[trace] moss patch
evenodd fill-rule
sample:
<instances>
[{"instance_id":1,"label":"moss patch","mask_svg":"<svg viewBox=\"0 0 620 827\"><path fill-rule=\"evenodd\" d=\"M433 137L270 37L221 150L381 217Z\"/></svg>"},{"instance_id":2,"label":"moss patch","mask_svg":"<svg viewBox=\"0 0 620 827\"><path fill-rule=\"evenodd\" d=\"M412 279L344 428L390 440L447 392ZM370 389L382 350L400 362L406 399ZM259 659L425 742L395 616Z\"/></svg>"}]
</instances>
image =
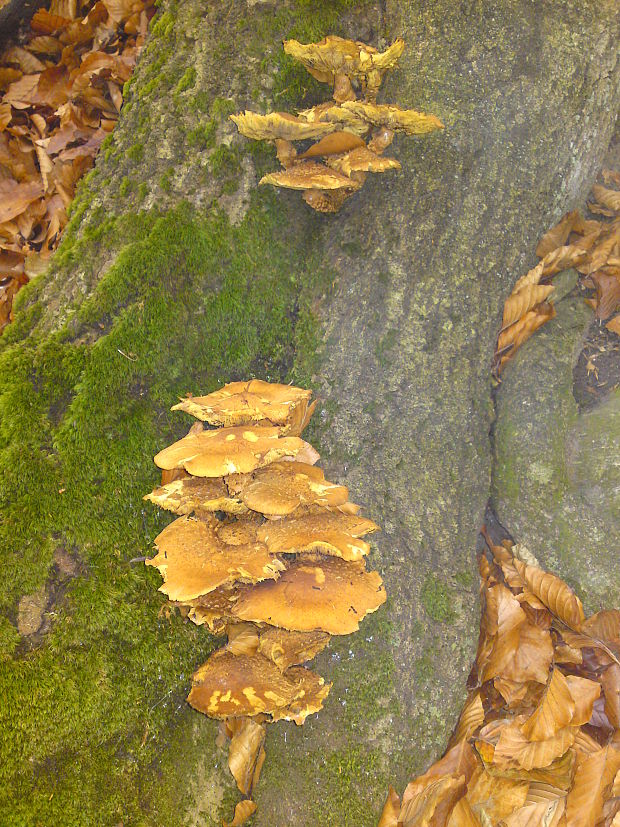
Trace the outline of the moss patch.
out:
<instances>
[{"instance_id":1,"label":"moss patch","mask_svg":"<svg viewBox=\"0 0 620 827\"><path fill-rule=\"evenodd\" d=\"M293 240L272 192L259 192L238 229L217 211L198 217L187 204L167 213L145 212L106 219L95 210L85 227L79 205L48 279L79 266L89 281L99 269L102 237L116 246L113 260L93 290L52 334L38 331L40 308L28 305L37 295L36 281L23 295L19 318L0 342L0 532L5 570L0 595L0 625L2 711L0 821L8 825L29 823L29 814L38 813L43 823L91 824L95 811L101 823L177 824L174 802L160 802L153 810L161 763L172 759L167 747L176 725L186 726L185 698L191 673L213 648L211 636L176 617L160 617L159 576L134 559L151 553L153 539L169 518L141 501L158 479L151 456L187 429L187 418L169 413L169 406L183 393L211 390L223 381L253 376L285 381L303 370L304 358L296 361L295 344L312 341L312 303L328 277L302 234ZM68 549L80 565L60 600L48 608L51 630L28 655L15 654L19 638L15 624L18 599L41 588L53 578L57 550Z\"/></svg>"}]
</instances>

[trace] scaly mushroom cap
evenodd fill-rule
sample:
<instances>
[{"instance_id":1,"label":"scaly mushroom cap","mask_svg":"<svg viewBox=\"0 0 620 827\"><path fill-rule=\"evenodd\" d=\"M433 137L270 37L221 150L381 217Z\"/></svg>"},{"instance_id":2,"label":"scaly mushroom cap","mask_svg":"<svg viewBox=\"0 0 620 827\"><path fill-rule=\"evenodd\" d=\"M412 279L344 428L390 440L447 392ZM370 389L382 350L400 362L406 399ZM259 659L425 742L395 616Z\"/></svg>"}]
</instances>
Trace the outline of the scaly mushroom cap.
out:
<instances>
[{"instance_id":1,"label":"scaly mushroom cap","mask_svg":"<svg viewBox=\"0 0 620 827\"><path fill-rule=\"evenodd\" d=\"M410 110L402 110L397 106L386 104L381 105L359 101L347 101L340 107L332 107L327 114L329 120L339 120L341 115L344 124L352 116L378 127L386 127L392 131L403 132L408 135L425 134L445 127L440 119L433 115Z\"/></svg>"},{"instance_id":2,"label":"scaly mushroom cap","mask_svg":"<svg viewBox=\"0 0 620 827\"><path fill-rule=\"evenodd\" d=\"M306 190L317 189L324 190L355 189L359 188L359 184L324 165L310 161L302 161L281 171L263 176L259 183L300 190Z\"/></svg>"},{"instance_id":3,"label":"scaly mushroom cap","mask_svg":"<svg viewBox=\"0 0 620 827\"><path fill-rule=\"evenodd\" d=\"M382 54L369 45L344 39L337 36L328 36L316 43L302 44L295 40L284 41L284 51L296 60L300 61L311 75L321 82L334 82L337 72L352 77L363 78L374 73L379 73L379 83L383 73L394 66L404 50L404 40L398 39Z\"/></svg>"},{"instance_id":4,"label":"scaly mushroom cap","mask_svg":"<svg viewBox=\"0 0 620 827\"><path fill-rule=\"evenodd\" d=\"M206 625L213 634L222 634L227 631L230 623L237 620L233 613L233 604L243 592L253 586L237 582L230 586L222 586L206 594L178 605L189 607L188 618L197 625Z\"/></svg>"},{"instance_id":5,"label":"scaly mushroom cap","mask_svg":"<svg viewBox=\"0 0 620 827\"><path fill-rule=\"evenodd\" d=\"M225 479L229 492L237 497L249 509L270 516L285 516L301 506L314 504L322 506L336 506L345 503L348 497L348 489L326 481L322 469L302 462L278 461L264 467L249 475L231 475Z\"/></svg>"},{"instance_id":6,"label":"scaly mushroom cap","mask_svg":"<svg viewBox=\"0 0 620 827\"><path fill-rule=\"evenodd\" d=\"M287 678L296 681L303 691L303 695L284 707L275 710L272 714L272 721L285 720L293 721L298 725L303 725L308 715L318 712L323 707L323 702L329 694L332 684L326 684L323 678L310 670L300 667L292 667L286 673Z\"/></svg>"},{"instance_id":7,"label":"scaly mushroom cap","mask_svg":"<svg viewBox=\"0 0 620 827\"><path fill-rule=\"evenodd\" d=\"M343 130L351 133L361 138L367 135L371 129L371 123L366 119L345 107L345 104L339 105L335 105L330 102L317 105L307 110L304 110L299 113L299 117L310 123L332 123L332 131L339 130ZM347 104L354 102L347 102Z\"/></svg>"},{"instance_id":8,"label":"scaly mushroom cap","mask_svg":"<svg viewBox=\"0 0 620 827\"><path fill-rule=\"evenodd\" d=\"M395 159L381 156L376 154L365 146L353 150L343 155L325 159L328 165L345 175L350 177L352 173L361 172L369 172L378 173L393 169L401 169L401 164Z\"/></svg>"},{"instance_id":9,"label":"scaly mushroom cap","mask_svg":"<svg viewBox=\"0 0 620 827\"><path fill-rule=\"evenodd\" d=\"M281 434L299 435L307 424L316 406L316 402L310 403L312 391L292 386L254 379L249 381L228 383L213 393L200 397L190 397L173 406L171 410L182 410L200 420L216 426L237 426L267 422L280 427Z\"/></svg>"},{"instance_id":10,"label":"scaly mushroom cap","mask_svg":"<svg viewBox=\"0 0 620 827\"><path fill-rule=\"evenodd\" d=\"M231 496L222 478L188 477L178 479L156 489L143 498L162 508L184 516L193 513L223 511L230 514L241 514L247 512L247 507L237 499Z\"/></svg>"},{"instance_id":11,"label":"scaly mushroom cap","mask_svg":"<svg viewBox=\"0 0 620 827\"><path fill-rule=\"evenodd\" d=\"M327 191L321 190L305 190L302 195L303 199L310 207L319 212L330 214L338 212L344 203L353 193L346 190Z\"/></svg>"},{"instance_id":12,"label":"scaly mushroom cap","mask_svg":"<svg viewBox=\"0 0 620 827\"><path fill-rule=\"evenodd\" d=\"M246 536L245 542L231 542L225 530L227 526L214 518L200 520L183 516L165 528L155 540L159 553L145 563L158 568L165 581L159 590L168 595L171 600L185 602L207 594L220 586L240 580L254 583L269 578L275 578L286 566L260 542Z\"/></svg>"},{"instance_id":13,"label":"scaly mushroom cap","mask_svg":"<svg viewBox=\"0 0 620 827\"><path fill-rule=\"evenodd\" d=\"M312 659L329 644L330 635L322 631L300 632L271 627L267 627L260 631L258 643L258 651L275 663L281 671L285 671L291 666L304 663Z\"/></svg>"},{"instance_id":14,"label":"scaly mushroom cap","mask_svg":"<svg viewBox=\"0 0 620 827\"><path fill-rule=\"evenodd\" d=\"M240 133L249 138L257 140L272 140L281 139L291 141L319 138L335 130L333 124L325 122L309 122L305 119L296 117L287 113L274 112L263 115L246 110L244 114L231 115L230 119L235 123Z\"/></svg>"},{"instance_id":15,"label":"scaly mushroom cap","mask_svg":"<svg viewBox=\"0 0 620 827\"><path fill-rule=\"evenodd\" d=\"M358 538L370 532L378 530L378 526L371 520L363 517L327 511L320 513L314 513L298 517L290 517L280 520L268 521L257 529L257 538L265 543L272 553L289 553L318 551L350 561L362 559L370 550L369 544Z\"/></svg>"},{"instance_id":16,"label":"scaly mushroom cap","mask_svg":"<svg viewBox=\"0 0 620 827\"><path fill-rule=\"evenodd\" d=\"M192 707L214 718L249 716L273 712L279 708L288 706L293 700L303 697L304 689L298 680L291 680L276 667L271 661L259 654L251 655L234 655L225 650L218 650L192 676L192 689L187 699Z\"/></svg>"},{"instance_id":17,"label":"scaly mushroom cap","mask_svg":"<svg viewBox=\"0 0 620 827\"><path fill-rule=\"evenodd\" d=\"M157 466L166 469L178 468L182 467L194 476L209 477L217 477L235 473L248 473L286 455L294 457L303 450L306 457L311 453L318 456L312 447L298 437L281 437L279 428L272 426L239 426L205 431L198 434L190 434L158 453L154 459Z\"/></svg>"},{"instance_id":18,"label":"scaly mushroom cap","mask_svg":"<svg viewBox=\"0 0 620 827\"><path fill-rule=\"evenodd\" d=\"M368 613L375 611L387 599L380 575L376 572L366 572L362 562L346 562L337 558L328 558L319 562L307 563L296 561L277 581L260 583L240 597L234 607L235 616L241 619L277 626L289 630L306 631L321 630L334 635L348 634L357 630L361 619Z\"/></svg>"}]
</instances>

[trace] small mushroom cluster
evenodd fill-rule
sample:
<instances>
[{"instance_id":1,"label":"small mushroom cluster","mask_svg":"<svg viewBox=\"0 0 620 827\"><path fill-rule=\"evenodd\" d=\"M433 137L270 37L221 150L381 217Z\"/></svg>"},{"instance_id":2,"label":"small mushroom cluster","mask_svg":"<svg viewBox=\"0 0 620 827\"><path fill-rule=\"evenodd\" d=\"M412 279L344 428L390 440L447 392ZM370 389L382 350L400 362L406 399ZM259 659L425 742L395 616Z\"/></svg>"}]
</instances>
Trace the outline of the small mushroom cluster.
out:
<instances>
[{"instance_id":1,"label":"small mushroom cluster","mask_svg":"<svg viewBox=\"0 0 620 827\"><path fill-rule=\"evenodd\" d=\"M249 111L231 117L243 135L252 139L273 141L283 170L264 176L259 183L300 190L305 201L315 210L328 213L337 212L348 197L361 188L369 172L379 173L402 167L396 159L383 157L383 152L392 142L395 132L403 132L408 135L425 134L444 127L436 116L400 108L390 104L376 104L376 97L385 72L395 66L404 49L404 40L398 39L382 53L370 46L333 36L328 36L319 42L304 45L295 40L284 41L285 52L302 63L312 76L333 86L333 100L299 112L296 116L283 112L276 112L263 115ZM292 142L317 140L299 153Z\"/></svg>"},{"instance_id":2,"label":"small mushroom cluster","mask_svg":"<svg viewBox=\"0 0 620 827\"><path fill-rule=\"evenodd\" d=\"M326 647L331 636L353 633L365 615L376 610L387 598L378 572L367 572L364 559L371 547L361 538L379 526L359 514L359 507L348 501L348 488L327 481L322 470L315 466L319 453L300 437L314 410L311 391L257 380L230 383L208 396L188 398L173 407L199 419L186 436L154 456L156 465L162 469L162 484L144 499L180 515L154 539L158 553L146 563L157 568L165 580L159 589L197 625L206 625L214 635L227 634L228 642L195 671L188 700L195 709L222 721L222 737L230 737L229 766L244 797L234 824L254 811L250 799L264 759L264 722L285 719L301 725L309 714L319 711L331 685L302 665Z\"/></svg>"}]
</instances>

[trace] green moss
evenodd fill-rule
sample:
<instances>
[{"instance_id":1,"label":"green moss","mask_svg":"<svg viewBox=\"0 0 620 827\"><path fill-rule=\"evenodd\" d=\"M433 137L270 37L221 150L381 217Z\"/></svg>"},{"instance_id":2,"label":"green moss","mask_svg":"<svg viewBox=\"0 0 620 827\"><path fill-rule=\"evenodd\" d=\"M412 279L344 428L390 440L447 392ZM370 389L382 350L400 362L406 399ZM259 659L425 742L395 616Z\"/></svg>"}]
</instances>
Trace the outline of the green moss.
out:
<instances>
[{"instance_id":1,"label":"green moss","mask_svg":"<svg viewBox=\"0 0 620 827\"><path fill-rule=\"evenodd\" d=\"M159 15L151 24L150 33L153 38L157 38L166 39L170 38L173 32L176 17L171 10L167 10Z\"/></svg>"},{"instance_id":2,"label":"green moss","mask_svg":"<svg viewBox=\"0 0 620 827\"><path fill-rule=\"evenodd\" d=\"M202 113L209 113L211 96L209 94L206 90L199 90L189 103L189 106L193 109Z\"/></svg>"},{"instance_id":3,"label":"green moss","mask_svg":"<svg viewBox=\"0 0 620 827\"><path fill-rule=\"evenodd\" d=\"M160 177L159 181L159 185L164 192L170 192L172 187L172 177L173 171L169 170Z\"/></svg>"},{"instance_id":4,"label":"green moss","mask_svg":"<svg viewBox=\"0 0 620 827\"><path fill-rule=\"evenodd\" d=\"M184 72L177 84L174 90L175 94L179 94L191 88L195 85L197 73L195 67L189 67Z\"/></svg>"},{"instance_id":5,"label":"green moss","mask_svg":"<svg viewBox=\"0 0 620 827\"><path fill-rule=\"evenodd\" d=\"M446 584L439 579L436 574L426 578L422 586L420 597L425 610L432 619L439 622L449 622L453 621L455 616L452 607L452 597L449 589Z\"/></svg>"},{"instance_id":6,"label":"green moss","mask_svg":"<svg viewBox=\"0 0 620 827\"><path fill-rule=\"evenodd\" d=\"M237 175L240 169L240 164L238 151L235 148L224 145L220 145L209 155L209 164L214 175L223 178Z\"/></svg>"},{"instance_id":7,"label":"green moss","mask_svg":"<svg viewBox=\"0 0 620 827\"><path fill-rule=\"evenodd\" d=\"M236 111L236 107L235 103L232 99L216 97L211 104L211 115L213 119L223 121Z\"/></svg>"},{"instance_id":8,"label":"green moss","mask_svg":"<svg viewBox=\"0 0 620 827\"><path fill-rule=\"evenodd\" d=\"M176 727L186 726L185 699L191 672L214 647L210 635L175 616L161 618L160 576L131 559L151 553L153 539L170 518L141 500L158 479L151 456L186 430L186 417L169 413L171 402L190 391L209 391L225 380L255 375L288 382L296 369L295 341L311 339L309 315L323 268L304 236L291 241L288 221L271 192L255 192L247 216L236 229L218 212L197 217L186 204L169 213L129 213L114 219L97 212L84 224L84 211L75 212L49 276L63 278L77 260L86 282L96 276L96 287L53 335L38 333L39 309L27 307L39 288L35 281L24 294L16 322L0 341L0 540L3 550L3 576L0 594L1 691L0 728L0 822L9 825L27 824L32 812L45 824L91 825L94 813L101 824L179 825L175 791L161 792L160 775L178 757L169 751ZM63 548L76 560L76 573L52 610L52 627L39 646L27 656L11 657L17 638L13 618L21 595L35 591L55 576L54 557ZM103 241L115 261L101 275L99 249ZM304 309L305 336L297 337L298 306Z\"/></svg>"},{"instance_id":9,"label":"green moss","mask_svg":"<svg viewBox=\"0 0 620 827\"><path fill-rule=\"evenodd\" d=\"M123 197L127 196L131 191L133 187L133 182L129 176L124 176L119 186L119 196Z\"/></svg>"},{"instance_id":10,"label":"green moss","mask_svg":"<svg viewBox=\"0 0 620 827\"><path fill-rule=\"evenodd\" d=\"M145 182L141 182L138 188L138 198L141 203L145 199L149 192L149 185Z\"/></svg>"},{"instance_id":11,"label":"green moss","mask_svg":"<svg viewBox=\"0 0 620 827\"><path fill-rule=\"evenodd\" d=\"M187 141L189 145L200 150L204 150L213 147L215 143L216 125L213 120L206 123L201 124L190 131L187 135Z\"/></svg>"},{"instance_id":12,"label":"green moss","mask_svg":"<svg viewBox=\"0 0 620 827\"><path fill-rule=\"evenodd\" d=\"M142 161L144 157L144 145L140 142L135 143L128 149L127 154L128 157L131 161L138 162Z\"/></svg>"}]
</instances>

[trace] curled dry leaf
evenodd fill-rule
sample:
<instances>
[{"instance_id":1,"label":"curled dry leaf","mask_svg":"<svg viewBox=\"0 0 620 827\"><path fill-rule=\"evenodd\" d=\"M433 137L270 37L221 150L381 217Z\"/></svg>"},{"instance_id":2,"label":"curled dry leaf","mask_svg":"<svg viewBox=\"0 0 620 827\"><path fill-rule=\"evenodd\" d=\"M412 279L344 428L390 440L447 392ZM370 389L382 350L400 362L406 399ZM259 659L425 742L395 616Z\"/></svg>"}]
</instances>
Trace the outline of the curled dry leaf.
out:
<instances>
[{"instance_id":1,"label":"curled dry leaf","mask_svg":"<svg viewBox=\"0 0 620 827\"><path fill-rule=\"evenodd\" d=\"M531 591L564 623L571 628L576 630L580 629L584 616L583 608L581 602L570 588L558 577L542 570L525 564L515 559L515 566L518 572Z\"/></svg>"},{"instance_id":2,"label":"curled dry leaf","mask_svg":"<svg viewBox=\"0 0 620 827\"><path fill-rule=\"evenodd\" d=\"M234 729L229 748L228 760L229 768L236 782L239 789L243 795L250 796L257 783L265 756L264 744L265 740L265 729L263 724L257 722L251 718L235 719L230 723L237 724Z\"/></svg>"},{"instance_id":3,"label":"curled dry leaf","mask_svg":"<svg viewBox=\"0 0 620 827\"><path fill-rule=\"evenodd\" d=\"M229 822L223 821L223 827L240 827L253 815L257 808L257 806L255 802L249 799L245 799L239 802L238 802L235 808L233 820Z\"/></svg>"},{"instance_id":4,"label":"curled dry leaf","mask_svg":"<svg viewBox=\"0 0 620 827\"><path fill-rule=\"evenodd\" d=\"M520 319L500 334L497 345L497 352L501 357L501 363L505 362L537 329L555 316L555 309L553 304L543 303L529 311Z\"/></svg>"},{"instance_id":5,"label":"curled dry leaf","mask_svg":"<svg viewBox=\"0 0 620 827\"><path fill-rule=\"evenodd\" d=\"M500 822L499 827L556 827L560 822L565 810L565 798L557 798L552 801L545 801L527 804Z\"/></svg>"},{"instance_id":6,"label":"curled dry leaf","mask_svg":"<svg viewBox=\"0 0 620 827\"><path fill-rule=\"evenodd\" d=\"M620 211L620 192L595 184L592 188L592 194L598 203L608 208L614 212Z\"/></svg>"},{"instance_id":7,"label":"curled dry leaf","mask_svg":"<svg viewBox=\"0 0 620 827\"><path fill-rule=\"evenodd\" d=\"M502 325L503 330L517 321L535 306L543 302L550 296L554 289L553 285L528 284L517 291L512 293L505 303Z\"/></svg>"},{"instance_id":8,"label":"curled dry leaf","mask_svg":"<svg viewBox=\"0 0 620 827\"><path fill-rule=\"evenodd\" d=\"M570 234L573 230L582 220L579 212L575 210L564 215L560 221L546 233L541 238L536 248L536 255L540 258L544 258L547 254L564 245L567 241Z\"/></svg>"},{"instance_id":9,"label":"curled dry leaf","mask_svg":"<svg viewBox=\"0 0 620 827\"><path fill-rule=\"evenodd\" d=\"M404 827L428 827L432 824L440 824L445 823L457 801L463 795L465 788L465 777L444 776L435 780L431 780L423 789L413 795L405 801L405 796L398 819L398 824Z\"/></svg>"},{"instance_id":10,"label":"curled dry leaf","mask_svg":"<svg viewBox=\"0 0 620 827\"><path fill-rule=\"evenodd\" d=\"M578 753L574 784L567 797L566 806L566 827L589 827L596 824L601 815L605 794L620 767L620 752L608 745L591 754Z\"/></svg>"},{"instance_id":11,"label":"curled dry leaf","mask_svg":"<svg viewBox=\"0 0 620 827\"><path fill-rule=\"evenodd\" d=\"M385 803L381 813L377 827L397 827L398 817L401 809L400 798L394 788L390 785Z\"/></svg>"},{"instance_id":12,"label":"curled dry leaf","mask_svg":"<svg viewBox=\"0 0 620 827\"><path fill-rule=\"evenodd\" d=\"M572 721L575 710L575 703L566 679L559 669L555 668L552 672L544 694L539 704L531 715L522 725L521 730L527 739L534 741L542 741L550 738Z\"/></svg>"}]
</instances>

